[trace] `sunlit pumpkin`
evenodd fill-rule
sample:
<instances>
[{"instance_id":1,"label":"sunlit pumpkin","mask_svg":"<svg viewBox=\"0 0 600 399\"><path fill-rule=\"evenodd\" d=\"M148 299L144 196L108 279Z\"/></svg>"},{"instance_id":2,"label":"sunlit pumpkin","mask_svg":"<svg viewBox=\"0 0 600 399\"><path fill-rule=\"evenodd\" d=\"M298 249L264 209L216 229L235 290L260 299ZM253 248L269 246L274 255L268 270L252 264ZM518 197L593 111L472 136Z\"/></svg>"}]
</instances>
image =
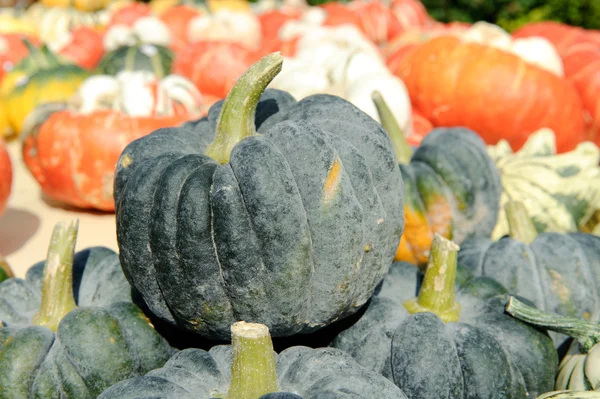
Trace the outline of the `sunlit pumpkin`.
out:
<instances>
[{"instance_id":1,"label":"sunlit pumpkin","mask_svg":"<svg viewBox=\"0 0 600 399\"><path fill-rule=\"evenodd\" d=\"M98 64L105 52L103 46L103 36L98 30L85 26L81 26L73 29L68 38L64 43L55 42L53 48L58 54L71 61L75 64L85 69L90 70L94 69Z\"/></svg>"},{"instance_id":2,"label":"sunlit pumpkin","mask_svg":"<svg viewBox=\"0 0 600 399\"><path fill-rule=\"evenodd\" d=\"M46 6L51 7L62 7L60 8L74 7L79 10L86 11L97 11L105 8L114 0L40 0L40 2Z\"/></svg>"},{"instance_id":3,"label":"sunlit pumpkin","mask_svg":"<svg viewBox=\"0 0 600 399\"><path fill-rule=\"evenodd\" d=\"M114 207L112 191L115 165L121 152L128 143L159 128L175 126L188 120L199 117L203 100L201 95L190 81L180 76L170 75L162 79L146 71L125 71L116 76L96 75L86 80L67 104L49 104L35 110L28 119L23 141L23 157L28 169L40 185L43 192L54 199L76 207L113 211Z\"/></svg>"}]
</instances>

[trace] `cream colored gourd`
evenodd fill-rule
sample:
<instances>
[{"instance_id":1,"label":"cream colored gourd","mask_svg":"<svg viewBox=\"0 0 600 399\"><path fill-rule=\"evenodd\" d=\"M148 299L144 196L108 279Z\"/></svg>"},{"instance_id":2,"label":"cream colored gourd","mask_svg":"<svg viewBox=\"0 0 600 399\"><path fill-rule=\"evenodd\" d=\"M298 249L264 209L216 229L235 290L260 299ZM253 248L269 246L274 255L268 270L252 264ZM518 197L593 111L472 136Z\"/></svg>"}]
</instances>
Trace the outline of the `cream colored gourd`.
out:
<instances>
[{"instance_id":1,"label":"cream colored gourd","mask_svg":"<svg viewBox=\"0 0 600 399\"><path fill-rule=\"evenodd\" d=\"M81 85L71 104L81 114L90 114L98 110L107 109L118 111L133 117L174 115L178 109L184 108L188 113L193 114L199 112L202 106L202 96L191 81L179 75L168 75L161 80L149 71L122 71L115 76L103 75L96 75L89 78Z\"/></svg>"},{"instance_id":2,"label":"cream colored gourd","mask_svg":"<svg viewBox=\"0 0 600 399\"><path fill-rule=\"evenodd\" d=\"M456 34L468 41L489 45L514 54L518 56L527 62L553 73L558 76L564 77L564 71L562 61L555 47L546 39L540 37L522 38L514 39L510 34L500 27L494 24L480 21L465 31Z\"/></svg>"},{"instance_id":3,"label":"cream colored gourd","mask_svg":"<svg viewBox=\"0 0 600 399\"><path fill-rule=\"evenodd\" d=\"M210 13L206 13L193 18L189 23L187 30L188 42L192 42L207 40L215 40L239 43L250 49L256 49L260 46L262 38L261 24L257 16L252 13L223 9Z\"/></svg>"},{"instance_id":4,"label":"cream colored gourd","mask_svg":"<svg viewBox=\"0 0 600 399\"><path fill-rule=\"evenodd\" d=\"M282 27L281 34L286 40L298 37L296 56L285 60L282 72L273 81L269 87L289 91L297 100L316 93L327 93L337 95L346 99L378 121L379 116L371 98L372 91L379 91L392 111L401 128L406 134L410 134L412 130L411 103L407 90L402 80L390 73L377 47L354 26L349 25L332 27L322 26L322 10L306 12L301 21L291 21Z\"/></svg>"},{"instance_id":5,"label":"cream colored gourd","mask_svg":"<svg viewBox=\"0 0 600 399\"><path fill-rule=\"evenodd\" d=\"M170 45L172 38L169 30L165 23L156 17L152 16L138 18L131 27L124 25L114 25L106 32L103 40L103 44L106 51L112 51L123 46L132 46L139 43L152 44L167 47Z\"/></svg>"},{"instance_id":6,"label":"cream colored gourd","mask_svg":"<svg viewBox=\"0 0 600 399\"><path fill-rule=\"evenodd\" d=\"M514 152L504 139L494 146L488 146L488 152L495 162L500 171L503 192L501 196L500 211L498 222L492 234L494 241L509 233L509 228L504 209L505 204L510 200L520 201L525 205L538 230L563 233L578 231L579 227L585 224L595 211L600 209L600 149L592 142L581 143L572 151L557 155L554 132L549 129L542 129L531 135L520 151Z\"/></svg>"}]
</instances>

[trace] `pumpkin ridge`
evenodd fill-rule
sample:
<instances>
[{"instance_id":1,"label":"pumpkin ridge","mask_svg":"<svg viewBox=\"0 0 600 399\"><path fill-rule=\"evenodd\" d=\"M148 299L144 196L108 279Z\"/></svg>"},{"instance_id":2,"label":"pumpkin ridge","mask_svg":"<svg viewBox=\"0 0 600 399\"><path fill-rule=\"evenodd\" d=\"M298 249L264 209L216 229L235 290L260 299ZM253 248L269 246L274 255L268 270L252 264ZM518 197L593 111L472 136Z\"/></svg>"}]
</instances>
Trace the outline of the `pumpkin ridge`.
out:
<instances>
[{"instance_id":1,"label":"pumpkin ridge","mask_svg":"<svg viewBox=\"0 0 600 399\"><path fill-rule=\"evenodd\" d=\"M54 351L61 351L70 366L76 371L76 375L88 392L91 391L85 380L81 376L83 375L78 368L63 344L62 343L58 334L54 334L54 339L52 344L50 348L47 353L49 353L53 349L55 345L60 345ZM52 360L62 381L62 377L60 374L60 369L56 361L56 355ZM40 366L41 364L37 366L38 373L36 376L42 371ZM32 384L30 389L34 389L34 384Z\"/></svg>"}]
</instances>

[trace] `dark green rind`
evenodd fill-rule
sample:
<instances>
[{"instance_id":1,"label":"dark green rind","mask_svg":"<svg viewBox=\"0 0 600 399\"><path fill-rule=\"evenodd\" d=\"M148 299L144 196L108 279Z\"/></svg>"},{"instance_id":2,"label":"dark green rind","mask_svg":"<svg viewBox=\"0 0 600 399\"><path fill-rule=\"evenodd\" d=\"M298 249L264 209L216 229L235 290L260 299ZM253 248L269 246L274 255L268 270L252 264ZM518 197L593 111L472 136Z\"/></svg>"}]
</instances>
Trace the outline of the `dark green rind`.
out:
<instances>
[{"instance_id":1,"label":"dark green rind","mask_svg":"<svg viewBox=\"0 0 600 399\"><path fill-rule=\"evenodd\" d=\"M105 389L122 380L136 376L163 365L173 353L165 340L158 334L140 309L131 303L131 288L122 272L117 254L108 248L94 247L75 253L73 271L74 296L79 307L69 313L61 320L56 334L44 327L31 326L31 320L39 309L44 262L37 263L27 271L25 279L13 278L0 283L0 318L6 326L0 328L0 383L0 398L66 398L81 399L94 398Z\"/></svg>"},{"instance_id":2,"label":"dark green rind","mask_svg":"<svg viewBox=\"0 0 600 399\"><path fill-rule=\"evenodd\" d=\"M458 262L470 270L476 275L483 275L497 280L511 292L530 300L540 309L568 316L585 317L593 320L600 317L600 237L582 233L561 234L557 233L542 233L528 246L507 236L495 242L488 239L472 239L464 242L458 254ZM557 334L551 334L559 347L566 337Z\"/></svg>"},{"instance_id":3,"label":"dark green rind","mask_svg":"<svg viewBox=\"0 0 600 399\"><path fill-rule=\"evenodd\" d=\"M230 323L240 320L265 323L274 337L313 331L351 314L366 302L387 270L397 247L403 224L402 181L389 138L376 122L341 98L323 95L310 97L297 103L285 92L266 90L258 106L257 127L271 126L266 133L244 139L233 149L229 163L221 166L209 161L200 169L187 165L188 161L203 163L202 151L213 136L220 102L214 106L207 118L178 129L161 129L132 143L125 149L117 166L115 181L117 232L123 268L128 279L141 294L151 311L163 320L211 338L228 338ZM341 165L337 191L330 201L323 201L323 186L329 170L337 158ZM215 168L212 176L207 168Z\"/></svg>"},{"instance_id":4,"label":"dark green rind","mask_svg":"<svg viewBox=\"0 0 600 399\"><path fill-rule=\"evenodd\" d=\"M115 75L123 71L146 71L151 72L162 78L170 73L174 57L173 52L168 48L158 45L144 43L132 46L122 46L104 55L97 66L98 73L110 75Z\"/></svg>"},{"instance_id":5,"label":"dark green rind","mask_svg":"<svg viewBox=\"0 0 600 399\"><path fill-rule=\"evenodd\" d=\"M432 171L435 175L446 187L435 190L447 196L450 191L454 200L450 202L453 211L452 216L452 240L459 244L469 236L490 236L498 218L500 195L502 191L499 173L493 161L487 152L485 144L475 132L465 128L437 128L426 136L411 158L411 165L414 169L415 181L424 190L433 184ZM427 193L423 192L424 202L427 203ZM415 169L416 164L421 167Z\"/></svg>"},{"instance_id":6,"label":"dark green rind","mask_svg":"<svg viewBox=\"0 0 600 399\"><path fill-rule=\"evenodd\" d=\"M378 372L392 380L412 399L444 398L471 399L521 399L526 396L534 397L552 389L557 366L557 354L549 337L545 334L513 319L503 312L504 288L488 279L471 278L456 292L456 300L461 306L461 317L458 323L444 323L432 313L409 315L403 305L404 301L415 296L418 278L414 265L399 262L393 264L380 292L372 300L362 318L354 325L340 334L330 345L345 351L367 368Z\"/></svg>"},{"instance_id":7,"label":"dark green rind","mask_svg":"<svg viewBox=\"0 0 600 399\"><path fill-rule=\"evenodd\" d=\"M392 383L381 376L362 367L342 351L331 348L312 349L304 347L291 347L277 355L277 372L280 389L285 392L269 394L262 397L274 399L291 399L300 397L306 399L328 398L379 399L406 399L405 395ZM222 397L227 393L230 377L231 348L227 346L215 346L208 352L197 349L186 349L176 354L161 368L142 376L119 383L101 394L98 399L139 399L151 397L158 399L188 399Z\"/></svg>"}]
</instances>

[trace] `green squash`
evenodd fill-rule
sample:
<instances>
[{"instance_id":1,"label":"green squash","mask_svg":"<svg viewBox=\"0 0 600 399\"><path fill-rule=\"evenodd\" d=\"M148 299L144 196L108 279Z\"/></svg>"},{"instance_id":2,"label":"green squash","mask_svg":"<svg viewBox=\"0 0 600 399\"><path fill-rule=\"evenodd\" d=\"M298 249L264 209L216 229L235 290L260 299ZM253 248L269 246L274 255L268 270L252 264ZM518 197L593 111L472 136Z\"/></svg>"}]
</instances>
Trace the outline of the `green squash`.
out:
<instances>
[{"instance_id":1,"label":"green squash","mask_svg":"<svg viewBox=\"0 0 600 399\"><path fill-rule=\"evenodd\" d=\"M208 351L197 349L188 349L178 352L161 368L142 376L118 383L101 394L98 399L140 399L144 398L177 399L223 398L232 399L294 399L341 398L368 399L407 399L403 392L384 377L362 367L343 351L331 348L313 349L299 346L291 347L278 354L274 351L268 328L262 324L242 322L231 325L232 344L215 346Z\"/></svg>"},{"instance_id":2,"label":"green squash","mask_svg":"<svg viewBox=\"0 0 600 399\"><path fill-rule=\"evenodd\" d=\"M14 277L14 274L12 270L9 265L4 258L0 254L0 282Z\"/></svg>"},{"instance_id":3,"label":"green squash","mask_svg":"<svg viewBox=\"0 0 600 399\"><path fill-rule=\"evenodd\" d=\"M478 277L466 281L455 291L457 245L436 234L431 251L428 266L416 298L420 273L409 263L394 263L379 292L371 301L365 313L357 323L338 335L331 345L347 352L367 368L381 373L401 388L410 399L452 398L461 399L521 399L546 392L552 388L557 365L557 353L548 335L504 314L506 299L503 288L494 280Z\"/></svg>"},{"instance_id":4,"label":"green squash","mask_svg":"<svg viewBox=\"0 0 600 399\"><path fill-rule=\"evenodd\" d=\"M426 265L433 238L436 233L460 245L468 237L489 237L496 223L498 217L500 197L502 191L499 172L487 151L486 145L477 133L463 127L443 128L435 129L425 137L420 145L413 153L392 114L379 93L374 91L373 96L383 126L390 136L397 154L405 188L404 211L405 219L404 232L394 260L408 262L421 266Z\"/></svg>"},{"instance_id":5,"label":"green squash","mask_svg":"<svg viewBox=\"0 0 600 399\"><path fill-rule=\"evenodd\" d=\"M600 237L583 233L542 233L538 234L522 202L507 202L506 213L511 233L497 241L481 238L468 240L464 242L458 255L458 262L476 275L487 276L497 280L511 292L526 298L533 302L538 308L567 316L582 317L586 319L597 320L600 316L600 247ZM557 345L563 344L564 337L552 333Z\"/></svg>"},{"instance_id":6,"label":"green squash","mask_svg":"<svg viewBox=\"0 0 600 399\"><path fill-rule=\"evenodd\" d=\"M347 101L335 96L315 95L297 102L286 92L264 89L281 68L283 58L277 52L260 60L242 76L225 101L214 105L206 118L181 128L160 129L129 144L122 153L116 169L114 191L121 264L129 281L141 295L150 310L162 320L209 338L229 339L231 324L240 319L267 325L274 337L311 332L355 313L369 298L389 268L400 239L403 223L403 187L400 173L390 140L378 123Z\"/></svg>"},{"instance_id":7,"label":"green squash","mask_svg":"<svg viewBox=\"0 0 600 399\"><path fill-rule=\"evenodd\" d=\"M512 296L506 306L506 312L516 318L536 327L553 331L574 338L569 350L559 364L558 372L554 389L562 391L600 391L600 323L595 323L580 319L542 311L527 305ZM554 396L544 396L548 397L566 398L570 396L560 396L558 391ZM589 397L584 395L570 397Z\"/></svg>"},{"instance_id":8,"label":"green squash","mask_svg":"<svg viewBox=\"0 0 600 399\"><path fill-rule=\"evenodd\" d=\"M112 51L107 52L100 61L97 67L97 72L101 74L114 75L122 71L148 71L161 78L167 76L170 72L174 58L174 54L169 48L158 45L146 43L140 43L129 46L122 46Z\"/></svg>"},{"instance_id":9,"label":"green squash","mask_svg":"<svg viewBox=\"0 0 600 399\"><path fill-rule=\"evenodd\" d=\"M101 392L119 381L136 376L163 365L173 353L166 341L157 333L143 313L131 302L131 289L121 271L117 254L108 248L94 247L74 254L77 221L59 222L54 228L46 262L40 262L29 269L25 279L13 278L0 283L0 371L0 399L15 399L36 397L85 399L97 397Z\"/></svg>"}]
</instances>

